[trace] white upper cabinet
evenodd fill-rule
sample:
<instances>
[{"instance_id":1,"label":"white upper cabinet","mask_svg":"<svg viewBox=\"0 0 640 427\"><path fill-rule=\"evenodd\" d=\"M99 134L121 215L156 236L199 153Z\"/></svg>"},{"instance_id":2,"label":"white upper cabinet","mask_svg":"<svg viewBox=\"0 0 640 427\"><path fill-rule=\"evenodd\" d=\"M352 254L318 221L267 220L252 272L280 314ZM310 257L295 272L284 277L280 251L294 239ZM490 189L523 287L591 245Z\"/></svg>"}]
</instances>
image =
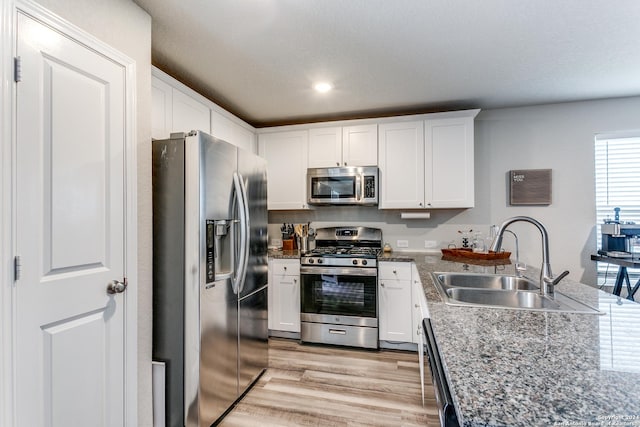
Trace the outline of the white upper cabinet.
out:
<instances>
[{"instance_id":1,"label":"white upper cabinet","mask_svg":"<svg viewBox=\"0 0 640 427\"><path fill-rule=\"evenodd\" d=\"M379 133L380 200L379 209L465 208L474 207L474 118L480 110L469 110L459 112L435 114L423 121L405 121L379 124Z\"/></svg>"},{"instance_id":2,"label":"white upper cabinet","mask_svg":"<svg viewBox=\"0 0 640 427\"><path fill-rule=\"evenodd\" d=\"M173 104L172 87L168 84L157 78L152 78L152 138L157 139L163 139L169 137L172 129L172 118Z\"/></svg>"},{"instance_id":3,"label":"white upper cabinet","mask_svg":"<svg viewBox=\"0 0 640 427\"><path fill-rule=\"evenodd\" d=\"M379 165L380 193L379 208L384 209L409 208L422 208L424 204L424 176L425 172L424 163L424 126L423 121L412 121L410 122L387 123L379 125Z\"/></svg>"},{"instance_id":4,"label":"white upper cabinet","mask_svg":"<svg viewBox=\"0 0 640 427\"><path fill-rule=\"evenodd\" d=\"M309 138L308 167L367 166L377 166L377 124L359 125L341 127L335 127L313 128L309 129Z\"/></svg>"},{"instance_id":5,"label":"white upper cabinet","mask_svg":"<svg viewBox=\"0 0 640 427\"><path fill-rule=\"evenodd\" d=\"M377 123L369 125L359 125L343 127L343 145L342 149L343 159L343 166L376 166L378 163L378 155L377 151L378 135Z\"/></svg>"},{"instance_id":6,"label":"white upper cabinet","mask_svg":"<svg viewBox=\"0 0 640 427\"><path fill-rule=\"evenodd\" d=\"M152 67L152 139L164 139L169 137L172 132L188 132L192 130L201 130L251 152L256 153L256 137L254 128L220 107L159 70Z\"/></svg>"},{"instance_id":7,"label":"white upper cabinet","mask_svg":"<svg viewBox=\"0 0 640 427\"><path fill-rule=\"evenodd\" d=\"M187 133L192 130L198 130L210 133L211 129L210 122L210 112L208 106L204 104L184 93L174 88L173 95L172 132L183 132Z\"/></svg>"},{"instance_id":8,"label":"white upper cabinet","mask_svg":"<svg viewBox=\"0 0 640 427\"><path fill-rule=\"evenodd\" d=\"M211 121L211 135L215 137L231 143L237 146L253 153L256 153L256 138L255 133L248 129L239 125L224 115L214 110L211 110L210 123Z\"/></svg>"},{"instance_id":9,"label":"white upper cabinet","mask_svg":"<svg viewBox=\"0 0 640 427\"><path fill-rule=\"evenodd\" d=\"M474 117L458 117L429 120L425 121L425 200L428 207L439 208L469 208L474 206Z\"/></svg>"},{"instance_id":10,"label":"white upper cabinet","mask_svg":"<svg viewBox=\"0 0 640 427\"><path fill-rule=\"evenodd\" d=\"M308 143L308 130L302 131L292 131L260 134L258 140L258 154L267 160L268 210L293 210L308 209L306 197L306 182Z\"/></svg>"},{"instance_id":11,"label":"white upper cabinet","mask_svg":"<svg viewBox=\"0 0 640 427\"><path fill-rule=\"evenodd\" d=\"M326 127L324 128L313 128L309 129L308 167L312 168L321 167L335 167L342 166L342 127Z\"/></svg>"}]
</instances>

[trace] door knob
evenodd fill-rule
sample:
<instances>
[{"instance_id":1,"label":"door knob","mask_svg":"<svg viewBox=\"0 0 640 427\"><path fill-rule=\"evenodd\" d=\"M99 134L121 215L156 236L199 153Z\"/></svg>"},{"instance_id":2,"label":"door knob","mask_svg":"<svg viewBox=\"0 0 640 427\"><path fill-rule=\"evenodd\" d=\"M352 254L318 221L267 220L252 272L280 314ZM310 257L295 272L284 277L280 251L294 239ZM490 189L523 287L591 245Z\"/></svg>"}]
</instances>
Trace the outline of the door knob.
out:
<instances>
[{"instance_id":1,"label":"door knob","mask_svg":"<svg viewBox=\"0 0 640 427\"><path fill-rule=\"evenodd\" d=\"M113 294L122 293L126 290L127 286L127 282L125 277L124 281L114 280L109 283L107 287L107 293L109 294Z\"/></svg>"}]
</instances>

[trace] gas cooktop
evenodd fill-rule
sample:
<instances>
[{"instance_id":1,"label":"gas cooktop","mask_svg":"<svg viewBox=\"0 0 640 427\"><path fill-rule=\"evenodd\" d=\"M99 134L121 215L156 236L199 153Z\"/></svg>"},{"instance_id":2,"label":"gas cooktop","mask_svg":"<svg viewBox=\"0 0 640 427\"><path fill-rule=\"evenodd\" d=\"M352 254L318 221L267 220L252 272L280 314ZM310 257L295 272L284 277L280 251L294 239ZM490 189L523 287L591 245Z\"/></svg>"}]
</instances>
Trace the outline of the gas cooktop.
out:
<instances>
[{"instance_id":1,"label":"gas cooktop","mask_svg":"<svg viewBox=\"0 0 640 427\"><path fill-rule=\"evenodd\" d=\"M301 266L330 266L377 267L377 257L381 254L382 242L382 233L380 229L364 227L332 227L317 229L316 240L316 248L305 254L301 259Z\"/></svg>"}]
</instances>

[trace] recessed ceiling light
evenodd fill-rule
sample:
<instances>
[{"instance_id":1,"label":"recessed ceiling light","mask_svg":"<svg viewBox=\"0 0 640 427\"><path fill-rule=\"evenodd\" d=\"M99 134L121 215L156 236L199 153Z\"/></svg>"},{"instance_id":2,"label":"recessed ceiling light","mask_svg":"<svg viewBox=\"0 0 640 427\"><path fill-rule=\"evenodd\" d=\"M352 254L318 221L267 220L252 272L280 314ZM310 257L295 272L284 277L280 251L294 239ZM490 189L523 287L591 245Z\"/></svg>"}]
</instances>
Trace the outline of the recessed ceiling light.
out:
<instances>
[{"instance_id":1,"label":"recessed ceiling light","mask_svg":"<svg viewBox=\"0 0 640 427\"><path fill-rule=\"evenodd\" d=\"M314 84L314 86L313 86L316 91L321 93L325 93L331 90L333 87L330 83L324 82L321 82Z\"/></svg>"}]
</instances>

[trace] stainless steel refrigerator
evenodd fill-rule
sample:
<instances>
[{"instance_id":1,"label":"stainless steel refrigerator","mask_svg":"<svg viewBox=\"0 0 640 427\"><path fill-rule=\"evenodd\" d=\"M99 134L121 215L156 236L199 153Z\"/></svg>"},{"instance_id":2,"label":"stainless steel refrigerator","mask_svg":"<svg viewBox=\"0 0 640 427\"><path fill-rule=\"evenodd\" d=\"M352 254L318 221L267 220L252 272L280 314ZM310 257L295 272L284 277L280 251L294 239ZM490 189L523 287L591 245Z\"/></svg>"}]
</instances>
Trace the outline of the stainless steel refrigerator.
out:
<instances>
[{"instance_id":1,"label":"stainless steel refrigerator","mask_svg":"<svg viewBox=\"0 0 640 427\"><path fill-rule=\"evenodd\" d=\"M261 374L267 366L267 235L266 162L259 157L199 131L193 131L188 134L172 134L170 139L153 141L153 247L154 251L153 324L153 359L165 365L165 421L167 426L209 426L221 417Z\"/></svg>"}]
</instances>

